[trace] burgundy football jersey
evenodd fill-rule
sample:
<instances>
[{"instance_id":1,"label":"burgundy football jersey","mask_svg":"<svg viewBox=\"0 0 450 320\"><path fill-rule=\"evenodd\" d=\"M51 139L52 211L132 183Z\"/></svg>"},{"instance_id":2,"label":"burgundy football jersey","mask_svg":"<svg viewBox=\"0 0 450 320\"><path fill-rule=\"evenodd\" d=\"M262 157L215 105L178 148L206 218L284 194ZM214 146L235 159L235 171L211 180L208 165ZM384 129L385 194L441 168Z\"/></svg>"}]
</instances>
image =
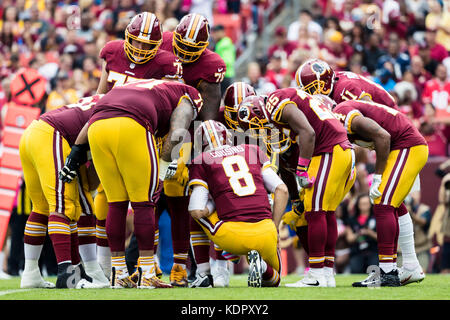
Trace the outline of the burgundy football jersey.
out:
<instances>
[{"instance_id":1,"label":"burgundy football jersey","mask_svg":"<svg viewBox=\"0 0 450 320\"><path fill-rule=\"evenodd\" d=\"M370 97L375 102L395 109L399 109L394 99L387 91L378 84L370 80L365 77L352 72L342 71L338 71L336 74L336 78L331 96L331 97L338 104L344 101L351 100L359 100L366 96Z\"/></svg>"},{"instance_id":2,"label":"burgundy football jersey","mask_svg":"<svg viewBox=\"0 0 450 320\"><path fill-rule=\"evenodd\" d=\"M70 104L60 108L47 112L40 116L40 120L45 121L61 133L61 134L68 142L71 147L74 144L79 133L91 116L93 108L103 95L94 95L94 96L82 98L76 104Z\"/></svg>"},{"instance_id":3,"label":"burgundy football jersey","mask_svg":"<svg viewBox=\"0 0 450 320\"><path fill-rule=\"evenodd\" d=\"M399 111L385 106L381 104L365 101L350 100L338 104L333 111L345 126L349 134L352 134L351 129L351 121L355 116L362 115L375 121L391 135L391 150L406 148L418 145L427 145L425 139L411 122L408 117Z\"/></svg>"},{"instance_id":4,"label":"burgundy football jersey","mask_svg":"<svg viewBox=\"0 0 450 320\"><path fill-rule=\"evenodd\" d=\"M189 99L193 105L195 117L202 107L203 101L201 96L196 89L180 82L163 80L150 79L148 80L139 80L115 87L101 98L97 103L89 122L91 124L97 120L115 117L129 117L133 119L143 126L153 134L158 137L163 137L170 130L170 118L174 110L178 105L182 97Z\"/></svg>"},{"instance_id":5,"label":"burgundy football jersey","mask_svg":"<svg viewBox=\"0 0 450 320\"><path fill-rule=\"evenodd\" d=\"M268 98L265 109L269 117L269 121L273 123L278 129L287 135L294 141L296 141L296 133L290 128L288 124L281 122L281 117L284 106L289 103L295 104L305 115L311 126L315 132L315 148L313 156L328 152L332 152L335 145L339 144L345 149L350 148L351 145L347 137L347 133L337 118L322 104L320 100L315 98L299 88L286 88L274 91Z\"/></svg>"},{"instance_id":6,"label":"burgundy football jersey","mask_svg":"<svg viewBox=\"0 0 450 320\"><path fill-rule=\"evenodd\" d=\"M204 81L212 83L218 83L222 82L226 71L226 65L222 58L216 53L206 48L199 59L194 62L183 64L183 73L182 77L185 83L196 88L201 81ZM160 49L171 52L173 52L173 32L163 32L163 41L160 47Z\"/></svg>"},{"instance_id":7,"label":"burgundy football jersey","mask_svg":"<svg viewBox=\"0 0 450 320\"><path fill-rule=\"evenodd\" d=\"M136 64L130 61L125 52L124 47L124 40L114 40L107 43L101 51L100 54L100 58L106 60L106 70L108 73L108 87L110 91L114 86L123 84L129 81L139 79L151 79L176 78L180 78L182 74L182 65L172 51L168 52L159 49L154 57L146 63L142 64Z\"/></svg>"},{"instance_id":8,"label":"burgundy football jersey","mask_svg":"<svg viewBox=\"0 0 450 320\"><path fill-rule=\"evenodd\" d=\"M271 209L268 199L268 194L265 188L262 175L262 168L269 164L269 160L265 154L255 145L242 144L237 146L228 146L205 152L195 158L189 168L189 186L200 185L207 187L211 196L214 201L219 219L226 221L236 221L255 222L265 219L272 219L272 214Z\"/></svg>"}]
</instances>

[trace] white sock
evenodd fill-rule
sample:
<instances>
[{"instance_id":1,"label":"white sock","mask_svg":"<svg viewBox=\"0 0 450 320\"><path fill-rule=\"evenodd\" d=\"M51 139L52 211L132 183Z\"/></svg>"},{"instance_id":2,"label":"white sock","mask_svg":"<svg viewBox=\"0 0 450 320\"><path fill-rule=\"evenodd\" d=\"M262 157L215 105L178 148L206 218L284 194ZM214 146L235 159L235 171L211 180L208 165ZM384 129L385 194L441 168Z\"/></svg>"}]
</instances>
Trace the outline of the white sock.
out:
<instances>
[{"instance_id":1,"label":"white sock","mask_svg":"<svg viewBox=\"0 0 450 320\"><path fill-rule=\"evenodd\" d=\"M219 267L226 269L228 269L227 266L228 266L227 262L229 261L226 260L216 260L216 267L220 268Z\"/></svg>"},{"instance_id":2,"label":"white sock","mask_svg":"<svg viewBox=\"0 0 450 320\"><path fill-rule=\"evenodd\" d=\"M32 245L24 243L24 256L27 261L27 259L32 260L39 260L40 256L42 251L43 245Z\"/></svg>"},{"instance_id":3,"label":"white sock","mask_svg":"<svg viewBox=\"0 0 450 320\"><path fill-rule=\"evenodd\" d=\"M89 243L91 244L87 244L79 245L79 253L83 263L89 262L95 260L96 262L97 258L97 247L96 243Z\"/></svg>"},{"instance_id":4,"label":"white sock","mask_svg":"<svg viewBox=\"0 0 450 320\"><path fill-rule=\"evenodd\" d=\"M38 261L36 258L36 260L32 259L25 259L24 268L24 272L36 272L37 269L40 272Z\"/></svg>"},{"instance_id":5,"label":"white sock","mask_svg":"<svg viewBox=\"0 0 450 320\"><path fill-rule=\"evenodd\" d=\"M261 269L262 273L265 273L267 270L267 263L265 261L261 259Z\"/></svg>"},{"instance_id":6,"label":"white sock","mask_svg":"<svg viewBox=\"0 0 450 320\"><path fill-rule=\"evenodd\" d=\"M202 263L197 265L197 269L196 273L198 274L203 273L209 274L211 273L210 268L210 263L208 262L204 263Z\"/></svg>"},{"instance_id":7,"label":"white sock","mask_svg":"<svg viewBox=\"0 0 450 320\"><path fill-rule=\"evenodd\" d=\"M391 272L394 268L394 263L392 262L381 262L383 263L379 263L379 267L386 273L387 273Z\"/></svg>"},{"instance_id":8,"label":"white sock","mask_svg":"<svg viewBox=\"0 0 450 320\"><path fill-rule=\"evenodd\" d=\"M328 267L324 267L324 275L329 277L334 276L334 268Z\"/></svg>"},{"instance_id":9,"label":"white sock","mask_svg":"<svg viewBox=\"0 0 450 320\"><path fill-rule=\"evenodd\" d=\"M415 251L414 236L414 229L412 220L409 213L406 214L398 218L399 226L399 238L398 240L400 249L401 249L403 265L408 269L413 269L418 266L419 266L419 262Z\"/></svg>"},{"instance_id":10,"label":"white sock","mask_svg":"<svg viewBox=\"0 0 450 320\"><path fill-rule=\"evenodd\" d=\"M97 246L97 260L102 269L106 270L110 270L111 268L111 252L109 247L107 247Z\"/></svg>"},{"instance_id":11,"label":"white sock","mask_svg":"<svg viewBox=\"0 0 450 320\"><path fill-rule=\"evenodd\" d=\"M323 277L324 275L324 268L310 268L309 270L312 276L317 277L315 278Z\"/></svg>"}]
</instances>

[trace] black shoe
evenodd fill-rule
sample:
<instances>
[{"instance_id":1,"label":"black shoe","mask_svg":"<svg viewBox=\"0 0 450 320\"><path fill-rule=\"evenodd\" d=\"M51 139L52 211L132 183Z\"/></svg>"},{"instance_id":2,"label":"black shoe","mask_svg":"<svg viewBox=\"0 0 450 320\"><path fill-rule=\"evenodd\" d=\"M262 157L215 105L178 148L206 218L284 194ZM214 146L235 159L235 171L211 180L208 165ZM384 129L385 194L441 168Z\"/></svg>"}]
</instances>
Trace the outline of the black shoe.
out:
<instances>
[{"instance_id":1,"label":"black shoe","mask_svg":"<svg viewBox=\"0 0 450 320\"><path fill-rule=\"evenodd\" d=\"M261 287L262 285L262 275L261 258L257 250L253 250L248 253L249 272L248 277L248 287Z\"/></svg>"},{"instance_id":2,"label":"black shoe","mask_svg":"<svg viewBox=\"0 0 450 320\"><path fill-rule=\"evenodd\" d=\"M202 274L197 274L195 280L190 283L189 286L191 288L209 288L214 287L213 280L213 278L211 274L201 273Z\"/></svg>"},{"instance_id":3,"label":"black shoe","mask_svg":"<svg viewBox=\"0 0 450 320\"><path fill-rule=\"evenodd\" d=\"M396 269L386 273L382 270L381 271L381 286L384 287L397 287L401 286L400 280L397 269Z\"/></svg>"},{"instance_id":4,"label":"black shoe","mask_svg":"<svg viewBox=\"0 0 450 320\"><path fill-rule=\"evenodd\" d=\"M56 288L75 288L76 285L79 279L78 280L76 276L75 267L69 262L64 263L58 264L58 270L57 275Z\"/></svg>"},{"instance_id":5,"label":"black shoe","mask_svg":"<svg viewBox=\"0 0 450 320\"><path fill-rule=\"evenodd\" d=\"M354 287L379 287L381 284L381 278L379 274L375 272L371 272L367 278L363 280L358 282L354 282L352 285Z\"/></svg>"}]
</instances>

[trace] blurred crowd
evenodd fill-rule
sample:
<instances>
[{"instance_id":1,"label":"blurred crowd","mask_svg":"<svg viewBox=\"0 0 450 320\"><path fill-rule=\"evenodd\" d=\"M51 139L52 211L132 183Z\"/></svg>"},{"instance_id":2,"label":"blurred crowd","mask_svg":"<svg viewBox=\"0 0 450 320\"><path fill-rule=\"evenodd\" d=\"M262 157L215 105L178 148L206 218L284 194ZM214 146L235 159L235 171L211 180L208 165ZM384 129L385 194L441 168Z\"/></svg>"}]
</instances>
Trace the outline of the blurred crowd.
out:
<instances>
[{"instance_id":1,"label":"blurred crowd","mask_svg":"<svg viewBox=\"0 0 450 320\"><path fill-rule=\"evenodd\" d=\"M402 112L409 116L427 140L431 157L449 156L450 119L450 0L315 0L309 9L302 9L294 22L276 27L271 38L273 42L266 52L258 52L256 60L248 63L245 78L237 79L233 66L236 56L226 60L227 48L231 46L235 53L239 53L238 38L230 42L224 27L214 23L215 14L237 14L249 19L250 29L261 34L260 14L275 0L103 0L58 1L46 0L3 0L0 9L0 108L10 101L9 86L13 75L24 66L34 68L48 80L45 97L39 105L43 112L76 102L80 97L92 95L96 91L101 73L100 51L108 41L124 37L124 30L131 17L142 11L153 11L162 23L164 32L173 30L182 16L190 12L202 13L209 21L213 30L210 48L223 56L227 64L226 84L240 80L248 82L260 94L295 85L294 73L305 60L315 57L325 60L336 70L345 70L365 75L391 93L397 100ZM339 239L336 261L338 272L365 272L365 266L376 264L377 255L375 223L367 193L374 164L373 154L357 149L358 182L339 209ZM419 193L408 198L408 205L416 227L415 231L417 252L424 252L421 262L426 271L437 272L450 269L449 265L443 266L433 263L432 248L439 244L450 242L450 234L444 235L439 243L429 238L429 230L432 225L433 212L421 202Z\"/></svg>"}]
</instances>

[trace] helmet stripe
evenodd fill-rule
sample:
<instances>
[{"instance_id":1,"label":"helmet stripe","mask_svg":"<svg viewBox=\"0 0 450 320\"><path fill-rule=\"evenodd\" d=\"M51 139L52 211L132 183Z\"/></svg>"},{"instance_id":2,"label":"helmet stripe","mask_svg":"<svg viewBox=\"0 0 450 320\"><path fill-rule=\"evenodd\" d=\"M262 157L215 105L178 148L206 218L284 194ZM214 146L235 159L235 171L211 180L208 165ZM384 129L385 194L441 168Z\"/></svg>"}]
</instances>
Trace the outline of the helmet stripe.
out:
<instances>
[{"instance_id":1,"label":"helmet stripe","mask_svg":"<svg viewBox=\"0 0 450 320\"><path fill-rule=\"evenodd\" d=\"M239 103L245 98L244 95L244 90L243 85L242 83L238 83L237 86L237 104L241 104Z\"/></svg>"},{"instance_id":2,"label":"helmet stripe","mask_svg":"<svg viewBox=\"0 0 450 320\"><path fill-rule=\"evenodd\" d=\"M210 141L213 148L217 148L218 146L218 140L216 137L215 132L214 134L214 129L211 124L209 120L205 122L205 124L207 131L207 137L209 137L208 141L209 140Z\"/></svg>"},{"instance_id":3,"label":"helmet stripe","mask_svg":"<svg viewBox=\"0 0 450 320\"><path fill-rule=\"evenodd\" d=\"M199 22L200 18L200 16L199 14L195 14L191 25L190 26L190 31L188 28L188 32L186 34L187 38L191 39L192 40L196 38L194 37L198 34L198 30L197 30L200 24Z\"/></svg>"}]
</instances>

